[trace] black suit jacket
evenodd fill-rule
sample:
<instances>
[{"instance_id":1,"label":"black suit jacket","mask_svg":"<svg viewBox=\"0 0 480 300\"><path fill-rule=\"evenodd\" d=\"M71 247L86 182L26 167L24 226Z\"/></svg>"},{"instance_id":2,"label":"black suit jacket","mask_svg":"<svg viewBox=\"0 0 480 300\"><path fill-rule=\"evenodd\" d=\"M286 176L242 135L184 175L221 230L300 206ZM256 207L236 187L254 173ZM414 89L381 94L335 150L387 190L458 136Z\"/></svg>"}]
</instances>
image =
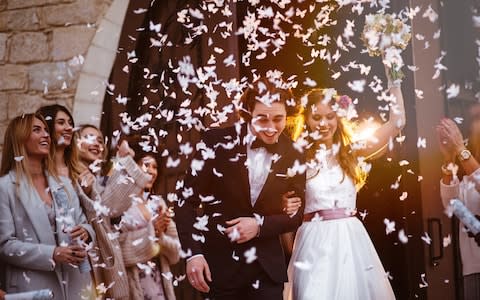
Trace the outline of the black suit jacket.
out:
<instances>
[{"instance_id":1,"label":"black suit jacket","mask_svg":"<svg viewBox=\"0 0 480 300\"><path fill-rule=\"evenodd\" d=\"M206 132L202 139L206 147L198 150L192 162L192 166L204 161L203 167L200 171L192 172L196 167L191 168L184 181L184 188L179 191L179 202L176 208L175 219L183 251L192 250L192 255L203 254L208 262L212 274L213 286L230 287L239 268L245 267L245 252L255 246L258 263L274 282L287 282L286 265L279 234L293 231L302 223L304 204L296 215L292 218L283 213L282 195L288 191L294 190L296 194L304 200L305 188L305 173L287 177L287 169L292 167L295 161L304 164L303 155L293 148L291 139L284 135L280 135L277 152L280 157L276 162L272 161L271 171L254 206L251 205L248 171L245 165L247 148L243 140L247 132L246 124L222 129L214 129ZM265 218L259 236L242 245L232 242L218 229L226 226L225 222L238 217L252 217L255 213ZM195 230L193 225L196 221L196 209L201 202L204 213L208 218L208 231ZM206 148L214 151L216 157L203 160L209 152Z\"/></svg>"}]
</instances>

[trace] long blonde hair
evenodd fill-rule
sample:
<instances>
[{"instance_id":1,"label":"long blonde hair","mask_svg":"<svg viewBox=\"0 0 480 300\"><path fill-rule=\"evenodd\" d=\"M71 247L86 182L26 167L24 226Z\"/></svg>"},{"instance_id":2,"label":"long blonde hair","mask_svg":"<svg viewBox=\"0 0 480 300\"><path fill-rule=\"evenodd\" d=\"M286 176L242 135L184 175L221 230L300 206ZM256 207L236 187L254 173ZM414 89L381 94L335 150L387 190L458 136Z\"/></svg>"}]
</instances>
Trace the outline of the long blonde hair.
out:
<instances>
[{"instance_id":1,"label":"long blonde hair","mask_svg":"<svg viewBox=\"0 0 480 300\"><path fill-rule=\"evenodd\" d=\"M364 185L367 175L360 167L358 157L356 153L352 148L355 123L337 115L337 128L333 137L333 142L339 145L338 158L339 164L345 174L353 180L358 190ZM312 112L312 107L325 100L326 93L327 89L314 89L305 94L302 98L306 100L299 110L298 115L288 120L287 125L295 142L304 132L310 131L306 122L308 117ZM307 161L313 159L318 149L319 145L317 144L307 136L308 145L306 149ZM335 95L331 99L327 105L334 105L340 97Z\"/></svg>"},{"instance_id":2,"label":"long blonde hair","mask_svg":"<svg viewBox=\"0 0 480 300\"><path fill-rule=\"evenodd\" d=\"M12 170L16 171L17 183L17 187L21 178L26 178L29 183L32 184L32 177L29 168L29 158L25 146L32 132L33 122L35 118L41 121L45 126L48 129L47 123L41 115L31 113L18 116L10 121L5 133L4 140L4 145L0 169L0 176L3 176L7 174ZM42 162L44 171L45 170L56 178L57 175L52 158L53 157L52 148L50 146L50 152L48 156L44 158Z\"/></svg>"}]
</instances>

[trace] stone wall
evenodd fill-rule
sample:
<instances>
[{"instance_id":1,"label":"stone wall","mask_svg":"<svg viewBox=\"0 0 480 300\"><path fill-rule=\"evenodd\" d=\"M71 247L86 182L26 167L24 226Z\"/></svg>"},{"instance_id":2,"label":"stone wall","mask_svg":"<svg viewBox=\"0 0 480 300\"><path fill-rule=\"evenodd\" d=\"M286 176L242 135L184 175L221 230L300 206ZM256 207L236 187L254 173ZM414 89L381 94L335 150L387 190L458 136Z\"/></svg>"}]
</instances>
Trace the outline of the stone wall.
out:
<instances>
[{"instance_id":1,"label":"stone wall","mask_svg":"<svg viewBox=\"0 0 480 300\"><path fill-rule=\"evenodd\" d=\"M111 4L112 0L0 0L0 140L2 145L5 130L9 120L20 114L32 112L42 105L56 103L64 105L72 109L79 76L87 50L96 32L101 19Z\"/></svg>"}]
</instances>

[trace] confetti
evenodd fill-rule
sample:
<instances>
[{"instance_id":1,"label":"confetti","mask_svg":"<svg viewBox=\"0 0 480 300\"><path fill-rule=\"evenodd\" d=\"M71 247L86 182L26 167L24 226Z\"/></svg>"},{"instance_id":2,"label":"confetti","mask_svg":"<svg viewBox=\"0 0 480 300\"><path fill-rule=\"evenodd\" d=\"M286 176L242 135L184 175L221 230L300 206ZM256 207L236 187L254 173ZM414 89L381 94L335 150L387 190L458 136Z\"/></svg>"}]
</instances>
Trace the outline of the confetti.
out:
<instances>
[{"instance_id":1,"label":"confetti","mask_svg":"<svg viewBox=\"0 0 480 300\"><path fill-rule=\"evenodd\" d=\"M393 221L388 220L390 219L385 218L384 221L384 223L386 227L386 234L388 235L396 230L395 227L395 222Z\"/></svg>"},{"instance_id":2,"label":"confetti","mask_svg":"<svg viewBox=\"0 0 480 300\"><path fill-rule=\"evenodd\" d=\"M404 244L408 243L408 238L406 234L405 233L404 229L401 229L398 233L398 238L400 242Z\"/></svg>"},{"instance_id":3,"label":"confetti","mask_svg":"<svg viewBox=\"0 0 480 300\"><path fill-rule=\"evenodd\" d=\"M426 138L418 137L417 144L417 148L427 148L426 142Z\"/></svg>"},{"instance_id":4,"label":"confetti","mask_svg":"<svg viewBox=\"0 0 480 300\"><path fill-rule=\"evenodd\" d=\"M423 236L421 238L426 244L430 245L432 240L431 239L426 231Z\"/></svg>"},{"instance_id":5,"label":"confetti","mask_svg":"<svg viewBox=\"0 0 480 300\"><path fill-rule=\"evenodd\" d=\"M304 271L308 271L309 270L313 267L311 263L307 261L297 261L293 263L294 267Z\"/></svg>"},{"instance_id":6,"label":"confetti","mask_svg":"<svg viewBox=\"0 0 480 300\"><path fill-rule=\"evenodd\" d=\"M460 91L460 86L457 84L451 84L447 90L446 91L448 100L449 99L457 97Z\"/></svg>"},{"instance_id":7,"label":"confetti","mask_svg":"<svg viewBox=\"0 0 480 300\"><path fill-rule=\"evenodd\" d=\"M419 287L421 288L425 288L428 287L428 283L426 281L426 275L427 274L423 273L421 275L421 283L419 283Z\"/></svg>"},{"instance_id":8,"label":"confetti","mask_svg":"<svg viewBox=\"0 0 480 300\"><path fill-rule=\"evenodd\" d=\"M430 22L434 23L438 18L438 14L435 12L431 6L430 4L427 9L425 11L422 16L424 18L428 18Z\"/></svg>"},{"instance_id":9,"label":"confetti","mask_svg":"<svg viewBox=\"0 0 480 300\"><path fill-rule=\"evenodd\" d=\"M256 253L256 248L254 247L251 248L245 251L244 255L246 259L246 263L249 264L253 263L257 258Z\"/></svg>"}]
</instances>

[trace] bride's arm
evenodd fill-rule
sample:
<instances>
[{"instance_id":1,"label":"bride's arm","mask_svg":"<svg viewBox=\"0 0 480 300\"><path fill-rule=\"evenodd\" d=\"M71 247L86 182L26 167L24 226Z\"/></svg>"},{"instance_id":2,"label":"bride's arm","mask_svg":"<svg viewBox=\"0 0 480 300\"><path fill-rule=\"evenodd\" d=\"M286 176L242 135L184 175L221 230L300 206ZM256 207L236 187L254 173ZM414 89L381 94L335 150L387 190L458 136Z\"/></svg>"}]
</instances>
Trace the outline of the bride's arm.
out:
<instances>
[{"instance_id":1,"label":"bride's arm","mask_svg":"<svg viewBox=\"0 0 480 300\"><path fill-rule=\"evenodd\" d=\"M384 148L394 136L398 134L405 125L406 120L405 113L404 100L400 86L392 86L389 91L394 98L389 111L389 120L376 130L373 138L364 141L365 147L357 150L357 156L369 158Z\"/></svg>"}]
</instances>

